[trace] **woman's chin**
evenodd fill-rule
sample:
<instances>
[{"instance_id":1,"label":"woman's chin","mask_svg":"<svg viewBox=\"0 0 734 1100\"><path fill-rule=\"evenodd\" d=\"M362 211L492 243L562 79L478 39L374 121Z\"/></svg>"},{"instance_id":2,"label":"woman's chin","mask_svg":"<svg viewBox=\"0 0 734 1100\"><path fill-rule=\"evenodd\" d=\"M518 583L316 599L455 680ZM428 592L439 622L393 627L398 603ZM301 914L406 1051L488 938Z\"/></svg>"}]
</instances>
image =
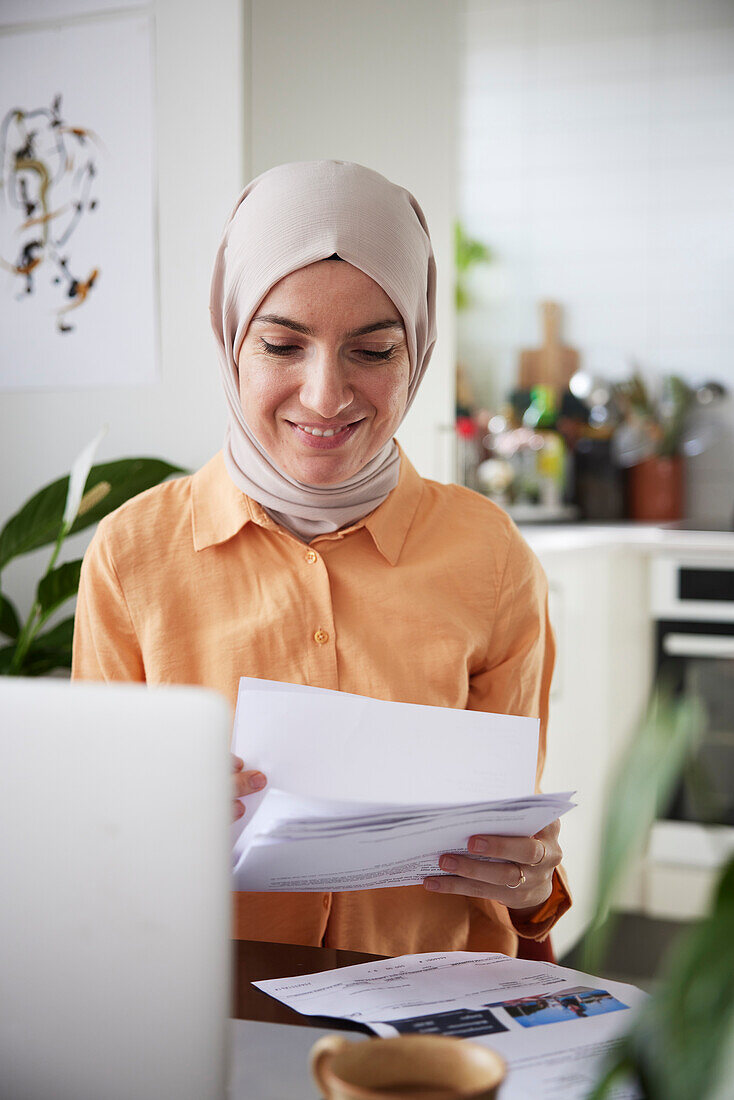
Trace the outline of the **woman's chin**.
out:
<instances>
[{"instance_id":1,"label":"woman's chin","mask_svg":"<svg viewBox=\"0 0 734 1100\"><path fill-rule=\"evenodd\" d=\"M290 477L304 485L323 488L338 485L348 480L360 471L364 463L344 462L341 456L330 460L328 456L297 462L290 462L281 467Z\"/></svg>"}]
</instances>

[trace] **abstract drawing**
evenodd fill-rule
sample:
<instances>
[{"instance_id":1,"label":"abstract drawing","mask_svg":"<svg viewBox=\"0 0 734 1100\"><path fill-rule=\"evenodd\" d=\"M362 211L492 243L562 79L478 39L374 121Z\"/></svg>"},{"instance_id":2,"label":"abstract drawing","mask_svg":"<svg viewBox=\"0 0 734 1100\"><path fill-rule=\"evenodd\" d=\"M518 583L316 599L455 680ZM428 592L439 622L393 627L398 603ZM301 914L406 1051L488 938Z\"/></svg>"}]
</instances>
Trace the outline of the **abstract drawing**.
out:
<instances>
[{"instance_id":1,"label":"abstract drawing","mask_svg":"<svg viewBox=\"0 0 734 1100\"><path fill-rule=\"evenodd\" d=\"M72 23L0 31L0 389L68 388L151 384L158 374L153 97L153 40L151 15L139 11L81 19Z\"/></svg>"},{"instance_id":2,"label":"abstract drawing","mask_svg":"<svg viewBox=\"0 0 734 1100\"><path fill-rule=\"evenodd\" d=\"M73 333L74 327L67 315L86 301L101 272L96 265L83 276L73 270L73 235L82 218L97 210L98 201L93 192L93 184L98 171L95 147L99 142L93 132L81 126L69 124L62 115L62 96L58 93L50 106L32 109L12 108L0 122L0 198L17 216L18 251L12 259L0 255L0 265L17 276L22 284L20 293L32 294L37 281L45 272L59 289L60 305L55 319L59 333Z\"/></svg>"}]
</instances>

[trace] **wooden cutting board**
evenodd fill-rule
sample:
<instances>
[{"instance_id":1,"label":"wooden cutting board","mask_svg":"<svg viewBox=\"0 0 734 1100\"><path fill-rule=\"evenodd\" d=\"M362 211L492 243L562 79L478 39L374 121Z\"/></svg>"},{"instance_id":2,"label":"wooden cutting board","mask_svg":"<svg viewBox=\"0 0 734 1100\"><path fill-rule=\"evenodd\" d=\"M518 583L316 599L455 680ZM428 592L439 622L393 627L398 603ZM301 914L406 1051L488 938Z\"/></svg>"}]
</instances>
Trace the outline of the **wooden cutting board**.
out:
<instances>
[{"instance_id":1,"label":"wooden cutting board","mask_svg":"<svg viewBox=\"0 0 734 1100\"><path fill-rule=\"evenodd\" d=\"M571 378L579 368L579 353L576 349L562 344L560 335L561 323L561 309L557 302L543 301L540 305L541 323L543 335L543 342L541 348L521 350L519 358L518 389L529 390L538 385L548 385L554 387L559 394L566 389Z\"/></svg>"}]
</instances>

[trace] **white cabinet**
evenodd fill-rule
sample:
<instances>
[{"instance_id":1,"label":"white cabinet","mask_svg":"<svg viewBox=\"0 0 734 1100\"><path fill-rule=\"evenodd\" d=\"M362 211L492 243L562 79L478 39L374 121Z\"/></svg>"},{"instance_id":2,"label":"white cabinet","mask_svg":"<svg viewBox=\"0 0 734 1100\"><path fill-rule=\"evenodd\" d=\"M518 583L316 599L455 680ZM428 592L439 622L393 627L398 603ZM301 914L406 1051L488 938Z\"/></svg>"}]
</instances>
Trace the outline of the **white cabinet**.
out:
<instances>
[{"instance_id":1,"label":"white cabinet","mask_svg":"<svg viewBox=\"0 0 734 1100\"><path fill-rule=\"evenodd\" d=\"M538 555L549 579L550 614L557 642L557 661L552 685L547 759L542 786L547 791L576 790L577 807L562 820L561 841L575 904L552 933L556 954L563 954L578 941L588 925L593 909L604 800L616 758L644 714L652 680L653 645L648 596L648 554L638 547L619 546L610 541L570 547L550 545L527 527L522 533Z\"/></svg>"}]
</instances>

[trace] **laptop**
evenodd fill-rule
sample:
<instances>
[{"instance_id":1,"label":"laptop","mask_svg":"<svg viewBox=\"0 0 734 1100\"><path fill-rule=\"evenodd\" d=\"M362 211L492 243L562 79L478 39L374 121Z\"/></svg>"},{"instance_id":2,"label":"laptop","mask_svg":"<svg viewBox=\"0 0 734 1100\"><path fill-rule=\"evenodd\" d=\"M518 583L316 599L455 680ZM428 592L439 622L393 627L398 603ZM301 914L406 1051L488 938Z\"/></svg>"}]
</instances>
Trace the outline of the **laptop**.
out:
<instances>
[{"instance_id":1,"label":"laptop","mask_svg":"<svg viewBox=\"0 0 734 1100\"><path fill-rule=\"evenodd\" d=\"M230 1006L230 745L232 717L228 702L216 693L198 688L76 683L54 680L0 678L0 1099L27 1100L218 1100L226 1094L226 1039Z\"/></svg>"}]
</instances>

